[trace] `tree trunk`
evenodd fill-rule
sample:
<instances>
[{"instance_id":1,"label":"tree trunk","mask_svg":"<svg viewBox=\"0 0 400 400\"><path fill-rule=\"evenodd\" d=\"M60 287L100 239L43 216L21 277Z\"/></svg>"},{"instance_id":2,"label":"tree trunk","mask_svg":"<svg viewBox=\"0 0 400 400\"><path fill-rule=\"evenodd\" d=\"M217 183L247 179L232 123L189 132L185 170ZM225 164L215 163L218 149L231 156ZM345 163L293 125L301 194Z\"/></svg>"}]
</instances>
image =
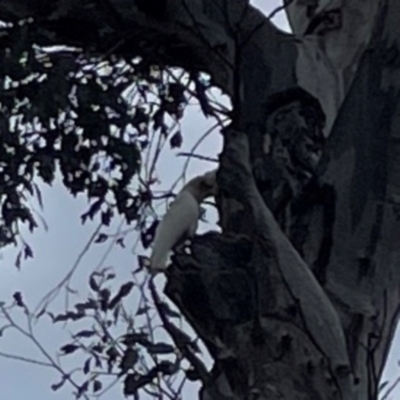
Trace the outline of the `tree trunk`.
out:
<instances>
[{"instance_id":1,"label":"tree trunk","mask_svg":"<svg viewBox=\"0 0 400 400\"><path fill-rule=\"evenodd\" d=\"M150 59L210 73L214 83L230 95L241 93L241 132L227 130L218 178L220 194L217 198L223 234L209 233L194 239L192 256L177 254L168 275L167 293L178 306L204 341L215 361L211 374L203 383L201 399L287 399L306 400L331 399L368 400L376 398L378 385L399 315L400 205L400 140L399 75L400 5L393 0L293 1L287 9L295 36L281 32L244 0L165 0L153 15L140 1L136 6L129 0L59 0L2 0L0 4L0 20L13 20L33 16L38 22L32 42L40 44L72 44L97 53L111 52L133 56L140 54ZM315 168L306 168L299 149L304 144L303 139L288 151L284 169L271 155L267 138L275 142L281 135L313 137L322 131L327 140L318 139L322 156ZM295 167L295 160L305 168Z\"/></svg>"}]
</instances>

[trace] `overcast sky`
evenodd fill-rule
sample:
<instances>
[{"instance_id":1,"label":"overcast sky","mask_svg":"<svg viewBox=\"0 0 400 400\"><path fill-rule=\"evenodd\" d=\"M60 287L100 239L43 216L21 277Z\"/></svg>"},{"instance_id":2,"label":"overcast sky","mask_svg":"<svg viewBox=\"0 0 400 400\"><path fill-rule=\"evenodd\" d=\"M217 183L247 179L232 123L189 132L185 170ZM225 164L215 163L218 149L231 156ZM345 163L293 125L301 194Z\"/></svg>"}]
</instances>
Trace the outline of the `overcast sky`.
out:
<instances>
[{"instance_id":1,"label":"overcast sky","mask_svg":"<svg viewBox=\"0 0 400 400\"><path fill-rule=\"evenodd\" d=\"M3 250L0 259L0 300L9 302L14 292L19 291L23 293L27 304L36 305L46 293L57 285L74 264L97 226L95 223L80 224L80 216L87 208L87 200L82 196L74 199L64 189L60 182L56 182L52 187L42 186L45 212L40 212L49 227L48 231L42 228L36 230L34 236L25 233L25 239L31 244L35 255L34 259L24 263L21 272L14 267L16 252L12 249ZM50 368L29 364L0 357L0 399L5 400L72 400L72 388L68 385L56 392L50 390L50 385L60 380L59 373ZM133 231L126 249L116 247L105 257L107 245L98 245L90 248L81 261L72 281L72 287L78 291L77 301L82 300L87 292L87 279L91 271L100 264L114 268L121 282L131 279L131 272L135 267L136 257L133 253L133 243L136 236ZM70 333L74 326L68 325L65 329L60 325L55 326L44 316L34 327L36 336L43 346L54 356L59 346L69 342ZM179 151L188 151L202 134L209 128L209 123L202 115L198 108L192 107L187 112L183 122L182 130L185 136L184 148ZM25 357L44 360L32 344L18 332L9 330L0 339L0 352L12 353ZM176 157L176 152L168 151L162 158L159 165L160 179L166 189L180 175L185 159ZM221 139L216 131L203 142L197 152L214 157L221 149ZM396 348L392 351L386 372L386 379L394 380L399 372L396 354L400 354L399 339ZM215 167L212 163L197 161L190 164L188 177ZM252 3L268 14L281 1L269 0L253 0ZM118 384L101 399L108 400L122 399L121 386ZM64 310L65 295L61 295L54 300L51 309L57 311ZM288 25L284 13L279 13L274 21L283 29L288 31ZM24 314L13 309L12 315L25 327ZM77 358L72 355L70 363L66 357L62 361L68 371L68 366L77 366ZM188 398L192 398L195 388L188 388ZM210 225L203 225L203 229L210 229ZM0 330L4 323L0 316Z\"/></svg>"}]
</instances>

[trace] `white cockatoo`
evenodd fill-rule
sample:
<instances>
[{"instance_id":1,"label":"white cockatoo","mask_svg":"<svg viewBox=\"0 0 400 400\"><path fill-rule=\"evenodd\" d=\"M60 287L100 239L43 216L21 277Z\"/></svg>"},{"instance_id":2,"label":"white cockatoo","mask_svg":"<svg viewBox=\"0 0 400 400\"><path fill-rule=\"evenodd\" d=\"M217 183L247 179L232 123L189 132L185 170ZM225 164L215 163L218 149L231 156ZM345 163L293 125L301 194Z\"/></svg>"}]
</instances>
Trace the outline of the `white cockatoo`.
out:
<instances>
[{"instance_id":1,"label":"white cockatoo","mask_svg":"<svg viewBox=\"0 0 400 400\"><path fill-rule=\"evenodd\" d=\"M159 224L156 230L154 241L150 258L150 271L155 272L165 270L169 254L175 245L181 241L187 238L193 237L197 229L200 212L200 206L203 200L208 197L216 194L216 170L214 170L192 179L181 189L176 198L171 204L167 212Z\"/></svg>"}]
</instances>

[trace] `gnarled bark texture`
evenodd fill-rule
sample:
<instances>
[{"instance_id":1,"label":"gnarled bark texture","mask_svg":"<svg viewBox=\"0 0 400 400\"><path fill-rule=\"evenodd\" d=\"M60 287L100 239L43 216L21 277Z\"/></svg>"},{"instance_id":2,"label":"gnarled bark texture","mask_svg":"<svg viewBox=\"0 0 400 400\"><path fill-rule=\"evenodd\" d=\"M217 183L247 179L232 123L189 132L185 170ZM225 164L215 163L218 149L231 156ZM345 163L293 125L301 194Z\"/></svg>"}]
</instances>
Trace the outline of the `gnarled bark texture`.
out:
<instances>
[{"instance_id":1,"label":"gnarled bark texture","mask_svg":"<svg viewBox=\"0 0 400 400\"><path fill-rule=\"evenodd\" d=\"M31 16L40 22L34 42L40 44L73 44L95 53L114 52L133 56L138 54L184 68L210 72L215 84L229 94L234 94L235 75L241 77L242 111L241 129L248 136L232 131L227 132L218 177L221 193L218 203L223 234L210 233L194 239L192 256L178 254L168 274L167 293L180 308L207 345L216 362L201 392L201 399L294 399L299 400L338 399L365 400L374 399L399 314L400 250L400 115L399 98L400 76L400 4L393 0L294 0L287 8L294 35L282 33L244 0L167 0L158 2L159 7L155 13L132 0L2 0L0 4L0 19L10 21ZM305 177L285 176L269 155L266 132L309 132L324 125L325 142L317 169ZM316 107L304 92L319 100ZM273 113L280 113L280 119L269 119ZM242 45L238 53L237 38Z\"/></svg>"}]
</instances>

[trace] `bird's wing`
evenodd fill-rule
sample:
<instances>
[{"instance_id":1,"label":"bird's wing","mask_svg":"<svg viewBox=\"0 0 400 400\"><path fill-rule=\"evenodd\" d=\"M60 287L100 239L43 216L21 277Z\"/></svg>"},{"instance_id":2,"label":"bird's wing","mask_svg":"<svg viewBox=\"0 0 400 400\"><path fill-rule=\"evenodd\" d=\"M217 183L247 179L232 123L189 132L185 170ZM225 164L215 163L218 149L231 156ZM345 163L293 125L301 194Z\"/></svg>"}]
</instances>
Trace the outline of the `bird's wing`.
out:
<instances>
[{"instance_id":1,"label":"bird's wing","mask_svg":"<svg viewBox=\"0 0 400 400\"><path fill-rule=\"evenodd\" d=\"M170 250L177 244L180 239L189 233L194 235L193 228L195 223L197 228L197 223L199 216L199 210L200 206L191 193L187 191L182 191L177 197L170 207L157 228L154 241L152 252L150 259L151 263L151 269L156 270L165 269L166 264Z\"/></svg>"}]
</instances>

